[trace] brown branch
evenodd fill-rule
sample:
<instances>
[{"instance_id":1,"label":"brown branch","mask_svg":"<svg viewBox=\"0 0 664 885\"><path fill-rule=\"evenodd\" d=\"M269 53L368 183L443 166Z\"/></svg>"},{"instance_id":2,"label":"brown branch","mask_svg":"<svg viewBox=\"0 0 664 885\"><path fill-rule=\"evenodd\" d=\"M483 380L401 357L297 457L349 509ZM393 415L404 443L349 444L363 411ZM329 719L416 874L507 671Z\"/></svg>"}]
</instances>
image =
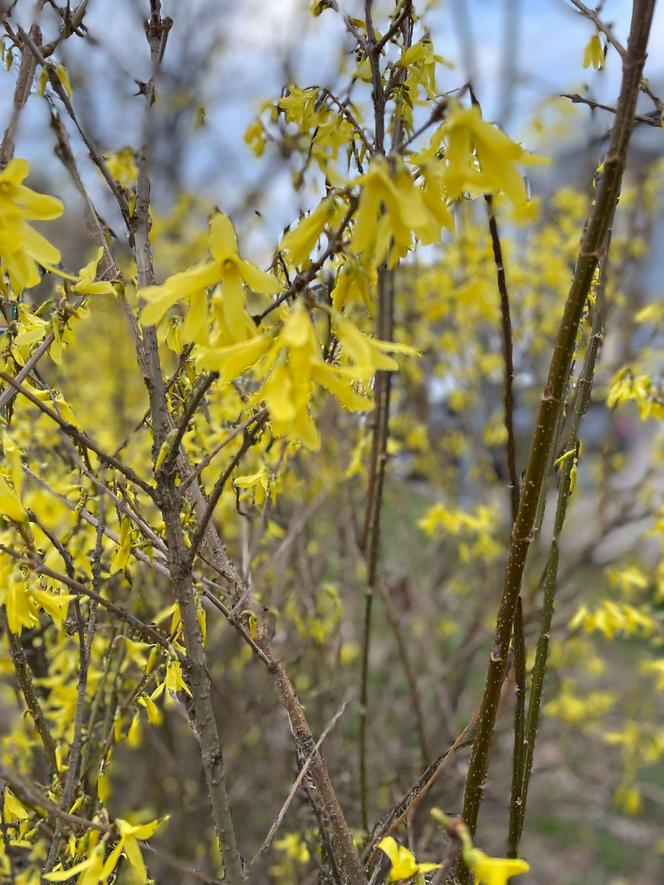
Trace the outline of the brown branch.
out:
<instances>
[{"instance_id":1,"label":"brown branch","mask_svg":"<svg viewBox=\"0 0 664 885\"><path fill-rule=\"evenodd\" d=\"M14 155L14 141L20 115L29 97L34 79L36 68L36 63L33 53L27 50L25 42L21 49L21 60L15 90L14 89L12 114L0 145L0 170L4 169ZM35 22L30 29L30 35L36 40L41 39L41 32L39 27Z\"/></svg>"},{"instance_id":2,"label":"brown branch","mask_svg":"<svg viewBox=\"0 0 664 885\"><path fill-rule=\"evenodd\" d=\"M97 603L91 602L86 628L83 624L79 601L77 598L74 603L79 637L79 670L75 711L73 738L67 760L67 768L60 807L65 811L72 806L74 795L80 776L80 766L84 736L84 723L85 705L92 645L97 623ZM103 509L97 527L95 549L93 557L93 581L95 592L99 588L101 576L101 560L103 545L104 515ZM48 855L42 872L50 872L56 862L64 833L64 822L60 817L56 824ZM70 557L69 569L72 573L68 576L73 577L73 564Z\"/></svg>"},{"instance_id":3,"label":"brown branch","mask_svg":"<svg viewBox=\"0 0 664 885\"><path fill-rule=\"evenodd\" d=\"M620 41L615 36L611 26L603 22L597 11L589 7L580 0L569 0L582 16L584 16L594 24L597 30L605 35L608 41L618 53L622 59L626 59L627 51Z\"/></svg>"},{"instance_id":4,"label":"brown branch","mask_svg":"<svg viewBox=\"0 0 664 885\"><path fill-rule=\"evenodd\" d=\"M3 612L2 618L7 636L11 657L19 685L27 707L41 740L48 765L51 774L57 770L56 757L56 745L51 733L33 684L32 675L28 664L20 637L9 629L6 616ZM7 551L1 544L0 549Z\"/></svg>"},{"instance_id":5,"label":"brown branch","mask_svg":"<svg viewBox=\"0 0 664 885\"><path fill-rule=\"evenodd\" d=\"M477 711L459 734L450 747L437 757L425 770L400 800L387 812L383 816L374 827L370 840L365 850L366 862L367 869L371 872L376 859L376 854L379 842L391 833L405 820L413 813L429 792L452 759L457 750L466 745L472 738L478 721L479 711Z\"/></svg>"},{"instance_id":6,"label":"brown branch","mask_svg":"<svg viewBox=\"0 0 664 885\"><path fill-rule=\"evenodd\" d=\"M5 545L0 543L0 550L11 556L37 573L51 578L63 584L78 593L88 597L104 607L144 636L149 643L157 643L166 649L170 650L170 644L166 638L151 626L141 621L132 614L126 610L92 590L80 582L47 566L36 556L29 558Z\"/></svg>"},{"instance_id":7,"label":"brown branch","mask_svg":"<svg viewBox=\"0 0 664 885\"><path fill-rule=\"evenodd\" d=\"M168 567L175 595L180 609L184 639L188 657L187 672L192 698L192 718L200 748L200 752L215 829L221 847L226 878L235 885L245 878L233 823L220 734L212 703L210 681L205 650L198 618L197 604L192 575L191 560L184 540L180 508L181 496L176 486L175 474L157 471L155 500L164 521L168 553ZM155 95L155 81L172 21L161 17L160 0L151 0L151 15L145 26L153 74L145 90L146 103L144 143L139 152L135 211L130 228L133 239L139 286L143 288L154 283L154 275L149 237L150 225L150 187L147 152L150 141L150 111ZM160 448L166 439L172 424L168 410L155 326L148 326L143 331L145 374L153 420L153 457L156 461Z\"/></svg>"},{"instance_id":8,"label":"brown branch","mask_svg":"<svg viewBox=\"0 0 664 885\"><path fill-rule=\"evenodd\" d=\"M493 197L485 193L484 197L487 207L488 221L496 272L500 303L504 383L504 422L507 433L506 454L510 492L512 525L516 518L519 502L519 487L516 463L516 446L513 419L514 406L513 385L514 375L512 326L509 294L507 284L502 247L497 223L493 207Z\"/></svg>"},{"instance_id":9,"label":"brown branch","mask_svg":"<svg viewBox=\"0 0 664 885\"><path fill-rule=\"evenodd\" d=\"M124 218L129 219L130 214L128 200L121 187L111 174L104 159L81 125L79 121L70 99L58 78L54 68L27 33L19 26L19 33L32 52L37 62L46 68L51 86L58 96L87 148L91 159L97 167L106 181L118 204Z\"/></svg>"},{"instance_id":10,"label":"brown branch","mask_svg":"<svg viewBox=\"0 0 664 885\"><path fill-rule=\"evenodd\" d=\"M198 522L195 534L190 546L188 555L190 560L194 558L201 544L225 486L233 472L249 449L255 444L259 432L267 420L267 413L263 418L256 420L250 430L245 430L243 442L238 450L216 482L209 497L206 509Z\"/></svg>"},{"instance_id":11,"label":"brown branch","mask_svg":"<svg viewBox=\"0 0 664 885\"><path fill-rule=\"evenodd\" d=\"M368 816L367 735L369 692L369 678L373 599L377 583L380 536L380 524L389 437L389 419L391 384L391 372L377 371L375 381L375 403L367 496L364 525L360 546L367 563L367 576L363 622L360 681L358 754L359 758L359 784L362 828L368 833ZM374 114L374 154L385 155L385 96L380 66L380 54L372 18L372 0L365 0L366 50L370 65L372 78L372 99ZM394 307L393 298L393 276L385 263L378 269L376 331L377 338L390 341L393 337Z\"/></svg>"},{"instance_id":12,"label":"brown branch","mask_svg":"<svg viewBox=\"0 0 664 885\"><path fill-rule=\"evenodd\" d=\"M604 104L576 93L569 94L564 93L560 96L568 99L573 103L578 103L583 104L593 109L603 110L613 114L617 114L617 108ZM661 129L662 125L662 109L645 115L639 114L634 114L634 120Z\"/></svg>"},{"instance_id":13,"label":"brown branch","mask_svg":"<svg viewBox=\"0 0 664 885\"><path fill-rule=\"evenodd\" d=\"M59 808L57 804L44 795L25 779L4 763L0 761L0 775L11 788L21 802L38 813L43 814L51 821L62 820L71 828L88 830L92 829L105 834L112 832L112 827L99 821L91 821L74 814L66 812Z\"/></svg>"},{"instance_id":14,"label":"brown branch","mask_svg":"<svg viewBox=\"0 0 664 885\"><path fill-rule=\"evenodd\" d=\"M187 404L174 436L170 443L170 447L161 467L163 471L167 472L171 470L175 464L181 443L192 419L205 395L210 387L219 376L217 372L210 372L199 379L197 385L190 398Z\"/></svg>"},{"instance_id":15,"label":"brown branch","mask_svg":"<svg viewBox=\"0 0 664 885\"><path fill-rule=\"evenodd\" d=\"M380 53L387 44L399 31L406 20L411 14L413 10L412 0L403 0L403 5L387 32L375 44L373 50L376 54Z\"/></svg>"},{"instance_id":16,"label":"brown branch","mask_svg":"<svg viewBox=\"0 0 664 885\"><path fill-rule=\"evenodd\" d=\"M302 782L315 756L319 751L322 745L345 711L348 701L344 702L323 731L314 748L301 766L297 776L287 796L265 838L250 864L250 871L263 854L269 849Z\"/></svg>"},{"instance_id":17,"label":"brown branch","mask_svg":"<svg viewBox=\"0 0 664 885\"><path fill-rule=\"evenodd\" d=\"M513 353L513 340L510 303L501 241L491 194L485 194L491 242L495 265L500 302L504 381L504 422L507 434L506 453L511 509L510 527L514 527L519 505L519 488L516 463L516 446L513 419L514 406L513 387L514 374ZM514 673L516 692L514 723L513 776L511 806L516 806L520 800L519 775L524 748L526 673L526 649L521 594L516 603L513 631ZM471 86L471 95L476 103Z\"/></svg>"},{"instance_id":18,"label":"brown branch","mask_svg":"<svg viewBox=\"0 0 664 885\"><path fill-rule=\"evenodd\" d=\"M218 454L224 448L241 433L245 432L254 422L262 421L268 416L268 412L267 408L262 408L251 416L244 422L233 429L229 435L212 449L183 480L180 486L180 491L184 492L192 482L194 482Z\"/></svg>"}]
</instances>

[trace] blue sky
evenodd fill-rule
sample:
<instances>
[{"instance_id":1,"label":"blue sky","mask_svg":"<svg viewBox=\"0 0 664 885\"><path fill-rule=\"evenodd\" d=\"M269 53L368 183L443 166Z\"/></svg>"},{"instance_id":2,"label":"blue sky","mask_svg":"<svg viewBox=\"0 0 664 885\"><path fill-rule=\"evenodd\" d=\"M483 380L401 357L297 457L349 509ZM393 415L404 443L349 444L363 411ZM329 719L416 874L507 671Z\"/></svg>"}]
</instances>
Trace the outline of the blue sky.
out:
<instances>
[{"instance_id":1,"label":"blue sky","mask_svg":"<svg viewBox=\"0 0 664 885\"><path fill-rule=\"evenodd\" d=\"M234 4L212 4L220 15L209 21L196 14L203 0L164 0L164 11L175 19L167 51L173 51L192 28L202 32L219 28L220 42L214 46L205 82L208 123L201 131L191 127L187 171L190 182L228 212L237 207L248 184L259 180L271 167L269 154L258 161L243 143L243 133L263 100L278 98L284 80L283 59L288 56L293 79L301 85L338 83L339 64L348 45L341 17L329 11L315 19L305 11L309 0L239 0ZM597 73L582 68L583 49L594 29L573 10L568 0L425 0L418 4L439 53L456 66L453 70L441 68L438 81L440 91L459 86L467 79L459 37L459 11L465 8L474 59L475 87L486 117L494 120L500 111L506 8L519 9L514 63L520 74L507 131L531 148L555 155L587 139L590 124L604 132L609 121L606 115L592 124L585 108L569 122L565 136L542 143L530 125L542 101L561 92L582 91L587 83L596 98L613 105L619 87L620 67L616 52L610 51L605 72ZM90 53L83 42L72 38L67 48L75 89L84 77L94 84L94 109L105 151L138 144L142 101L134 97L133 78L146 78L146 48L140 20L148 3L140 0L91 0L87 21L101 49ZM295 208L286 170L276 165L268 183L255 198L254 208L261 212L271 234L292 219L295 209L312 207L320 194L303 190ZM41 169L52 170L65 187L63 173L55 165L44 103L33 97L21 125L17 150ZM648 72L655 89L664 92L664 5L659 3L652 34ZM628 32L631 3L626 0L605 0L603 18L614 23L617 35L624 41ZM0 97L10 97L15 73L0 73ZM361 16L364 5L357 0L339 0L343 12ZM81 152L86 177L94 191L100 193L100 182ZM376 21L393 6L392 0L375 0ZM25 17L32 15L34 3L20 0L18 9ZM0 102L0 126L7 115L9 100Z\"/></svg>"}]
</instances>

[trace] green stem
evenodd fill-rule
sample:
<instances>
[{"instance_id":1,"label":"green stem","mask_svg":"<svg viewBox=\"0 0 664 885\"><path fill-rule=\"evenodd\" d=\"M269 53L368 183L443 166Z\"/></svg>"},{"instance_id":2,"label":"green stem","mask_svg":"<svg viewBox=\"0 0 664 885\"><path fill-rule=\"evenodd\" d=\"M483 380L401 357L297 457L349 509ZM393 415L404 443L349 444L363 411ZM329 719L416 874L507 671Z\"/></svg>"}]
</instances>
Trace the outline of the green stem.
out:
<instances>
[{"instance_id":1,"label":"green stem","mask_svg":"<svg viewBox=\"0 0 664 885\"><path fill-rule=\"evenodd\" d=\"M508 855L516 858L523 830L529 784L531 778L535 745L539 722L545 674L548 658L549 638L554 611L557 586L559 555L558 543L565 521L571 489L570 484L572 468L577 459L579 447L578 438L579 426L588 406L600 345L602 340L605 315L604 292L605 285L606 251L602 263L601 274L591 332L581 373L566 448L575 451L575 455L562 463L560 473L558 499L554 520L553 537L541 583L543 591L543 608L542 619L531 680L531 687L522 753L517 769L516 761L513 771L513 800L511 804L508 840Z\"/></svg>"},{"instance_id":2,"label":"green stem","mask_svg":"<svg viewBox=\"0 0 664 885\"><path fill-rule=\"evenodd\" d=\"M528 549L532 540L538 506L546 475L546 467L563 401L564 390L569 374L581 316L590 289L602 246L610 226L621 186L654 8L654 0L634 0L628 52L623 62L623 75L615 122L597 196L590 210L581 242L574 275L555 342L547 380L542 396L516 520L512 532L502 596L497 616L494 643L491 652L481 706L479 724L468 770L464 800L463 817L472 835L475 829L484 792L496 715L504 677L517 602L521 588ZM462 873L465 882L468 873Z\"/></svg>"}]
</instances>

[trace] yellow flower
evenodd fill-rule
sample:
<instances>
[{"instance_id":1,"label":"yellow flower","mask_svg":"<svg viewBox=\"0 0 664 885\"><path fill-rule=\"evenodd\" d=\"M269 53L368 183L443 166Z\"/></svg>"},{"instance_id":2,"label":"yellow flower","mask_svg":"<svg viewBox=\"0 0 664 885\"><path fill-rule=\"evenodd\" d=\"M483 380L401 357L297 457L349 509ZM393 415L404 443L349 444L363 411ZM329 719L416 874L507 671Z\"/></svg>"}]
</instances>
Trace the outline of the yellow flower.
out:
<instances>
[{"instance_id":1,"label":"yellow flower","mask_svg":"<svg viewBox=\"0 0 664 885\"><path fill-rule=\"evenodd\" d=\"M36 285L41 281L37 265L48 268L60 261L60 252L28 224L28 220L51 220L60 216L63 210L62 203L57 198L35 192L22 183L29 173L29 163L24 159L13 159L0 174L0 270L8 273L11 286L18 291Z\"/></svg>"},{"instance_id":2,"label":"yellow flower","mask_svg":"<svg viewBox=\"0 0 664 885\"><path fill-rule=\"evenodd\" d=\"M56 870L43 876L44 879L49 882L64 882L69 881L78 875L77 885L97 885L101 882L105 882L107 877L102 876L102 872L104 865L104 848L103 843L97 846L92 853L82 861L67 869Z\"/></svg>"},{"instance_id":3,"label":"yellow flower","mask_svg":"<svg viewBox=\"0 0 664 885\"><path fill-rule=\"evenodd\" d=\"M421 166L421 170L424 181L424 186L422 192L424 203L431 217L428 233L420 232L420 239L424 244L439 242L441 237L441 226L454 231L454 219L448 207L448 198L444 185L445 172L443 163L437 162L430 162Z\"/></svg>"},{"instance_id":4,"label":"yellow flower","mask_svg":"<svg viewBox=\"0 0 664 885\"><path fill-rule=\"evenodd\" d=\"M392 836L382 839L378 846L388 857L392 865L387 882L392 882L408 880L419 873L425 873L439 868L440 864L428 863L418 863L412 853L404 846L399 845Z\"/></svg>"},{"instance_id":5,"label":"yellow flower","mask_svg":"<svg viewBox=\"0 0 664 885\"><path fill-rule=\"evenodd\" d=\"M123 852L133 869L135 878L142 885L147 882L147 871L144 864L138 841L149 839L154 833L162 821L156 820L143 825L132 825L127 821L117 818L116 823L120 832L120 840L108 857L99 874L103 882L114 870Z\"/></svg>"},{"instance_id":6,"label":"yellow flower","mask_svg":"<svg viewBox=\"0 0 664 885\"><path fill-rule=\"evenodd\" d=\"M57 594L37 588L33 588L31 594L34 600L52 619L58 627L62 627L67 615L69 603L76 596L69 594Z\"/></svg>"},{"instance_id":7,"label":"yellow flower","mask_svg":"<svg viewBox=\"0 0 664 885\"><path fill-rule=\"evenodd\" d=\"M387 161L380 156L372 161L366 174L354 181L362 186L355 223L351 238L351 249L356 253L361 253L377 264L382 261L389 246L389 236L384 236L384 227L394 240L397 253L404 254L411 246L413 232L429 235L433 218L428 211L421 192L417 189L408 170L403 165L392 177ZM385 215L381 218L381 205L385 210Z\"/></svg>"},{"instance_id":8,"label":"yellow flower","mask_svg":"<svg viewBox=\"0 0 664 885\"><path fill-rule=\"evenodd\" d=\"M115 295L116 291L113 285L107 281L100 281L96 280L98 264L102 257L104 249L100 247L93 259L80 270L78 280L72 288L72 291L78 295L99 295L108 294Z\"/></svg>"},{"instance_id":9,"label":"yellow flower","mask_svg":"<svg viewBox=\"0 0 664 885\"><path fill-rule=\"evenodd\" d=\"M411 346L395 342L376 340L361 332L356 326L337 315L335 319L335 328L344 355L352 360L352 366L345 371L353 377L363 381L368 380L377 370L388 371L398 371L399 367L395 359L388 354L393 353L399 353L412 356L417 355L417 350Z\"/></svg>"},{"instance_id":10,"label":"yellow flower","mask_svg":"<svg viewBox=\"0 0 664 885\"><path fill-rule=\"evenodd\" d=\"M280 287L275 278L239 256L235 231L229 217L222 213L217 213L210 220L209 245L213 260L193 267L169 277L162 285L150 286L139 291L139 295L147 302L141 313L141 322L146 325L157 325L172 305L181 301L188 302L188 313L181 330L183 339L205 345L209 343L209 322L206 290L220 282L220 289L212 301L218 326L215 343L225 346L243 341L255 334L255 326L245 310L246 287L259 294L274 295Z\"/></svg>"},{"instance_id":11,"label":"yellow flower","mask_svg":"<svg viewBox=\"0 0 664 885\"><path fill-rule=\"evenodd\" d=\"M465 192L473 194L503 192L514 206L526 203L527 195L521 174L516 165L548 162L544 159L528 153L499 129L484 120L478 107L464 108L458 105L449 114L441 128L447 144L446 154L447 166L444 179L449 198L455 199Z\"/></svg>"},{"instance_id":12,"label":"yellow flower","mask_svg":"<svg viewBox=\"0 0 664 885\"><path fill-rule=\"evenodd\" d=\"M479 849L467 847L463 852L463 858L466 865L475 875L475 885L505 885L512 877L528 871L530 868L528 863L520 859L513 859L493 857L489 856Z\"/></svg>"},{"instance_id":13,"label":"yellow flower","mask_svg":"<svg viewBox=\"0 0 664 885\"><path fill-rule=\"evenodd\" d=\"M591 66L596 70L601 70L604 65L604 48L598 34L594 33L584 50L583 68L587 68Z\"/></svg>"},{"instance_id":14,"label":"yellow flower","mask_svg":"<svg viewBox=\"0 0 664 885\"><path fill-rule=\"evenodd\" d=\"M316 383L328 390L350 411L367 411L373 408L373 401L355 392L351 386L351 381L368 378L373 371L365 362L361 366L349 368L334 366L323 361L311 317L299 301L293 308L275 342L268 359L273 368L256 397L263 400L269 409L272 428L276 435L288 437L315 451L320 447L320 438L316 427L309 413L309 407L313 386ZM390 360L391 367L398 368L397 364ZM352 330L352 324L346 323Z\"/></svg>"},{"instance_id":15,"label":"yellow flower","mask_svg":"<svg viewBox=\"0 0 664 885\"><path fill-rule=\"evenodd\" d=\"M279 360L259 391L258 398L263 399L269 410L273 430L277 436L289 436L301 442L310 450L318 450L320 443L318 432L308 410L311 393L312 363L320 358L314 330L307 310L298 302L289 314L288 318L273 347L272 357Z\"/></svg>"},{"instance_id":16,"label":"yellow flower","mask_svg":"<svg viewBox=\"0 0 664 885\"><path fill-rule=\"evenodd\" d=\"M370 291L370 277L365 266L359 261L350 257L344 264L337 274L336 282L331 294L332 303L335 310L340 311L350 302L362 302L370 315L374 314Z\"/></svg>"},{"instance_id":17,"label":"yellow flower","mask_svg":"<svg viewBox=\"0 0 664 885\"><path fill-rule=\"evenodd\" d=\"M165 687L174 694L182 690L191 697L191 691L183 679L181 663L177 660L173 659L168 662L166 674L165 683ZM154 699L155 694L151 695Z\"/></svg>"},{"instance_id":18,"label":"yellow flower","mask_svg":"<svg viewBox=\"0 0 664 885\"><path fill-rule=\"evenodd\" d=\"M268 490L270 476L263 464L256 473L249 475L235 477L233 483L234 487L241 489L246 489L254 486L260 484L264 491Z\"/></svg>"},{"instance_id":19,"label":"yellow flower","mask_svg":"<svg viewBox=\"0 0 664 885\"><path fill-rule=\"evenodd\" d=\"M9 518L11 521L19 523L27 520L27 515L19 497L15 491L11 487L3 475L0 473L0 515Z\"/></svg>"},{"instance_id":20,"label":"yellow flower","mask_svg":"<svg viewBox=\"0 0 664 885\"><path fill-rule=\"evenodd\" d=\"M136 181L138 172L132 149L128 147L117 152L110 154L105 158L107 167L112 177L118 181L123 187L129 187Z\"/></svg>"},{"instance_id":21,"label":"yellow flower","mask_svg":"<svg viewBox=\"0 0 664 885\"><path fill-rule=\"evenodd\" d=\"M228 346L215 348L202 348L199 358L199 365L203 368L218 372L223 380L227 382L232 380L252 366L269 350L273 342L269 335L258 335Z\"/></svg>"},{"instance_id":22,"label":"yellow flower","mask_svg":"<svg viewBox=\"0 0 664 885\"><path fill-rule=\"evenodd\" d=\"M326 224L335 215L335 203L333 197L326 197L309 215L302 218L295 227L286 233L280 242L280 250L287 253L292 264L299 267L306 261L319 238Z\"/></svg>"},{"instance_id":23,"label":"yellow flower","mask_svg":"<svg viewBox=\"0 0 664 885\"><path fill-rule=\"evenodd\" d=\"M141 696L137 702L146 709L148 718L150 724L158 726L162 724L164 717L162 712L154 702L152 698L146 695Z\"/></svg>"},{"instance_id":24,"label":"yellow flower","mask_svg":"<svg viewBox=\"0 0 664 885\"><path fill-rule=\"evenodd\" d=\"M24 807L20 801L5 787L4 797L3 812L4 819L6 823L10 824L20 820L29 820L30 814Z\"/></svg>"}]
</instances>

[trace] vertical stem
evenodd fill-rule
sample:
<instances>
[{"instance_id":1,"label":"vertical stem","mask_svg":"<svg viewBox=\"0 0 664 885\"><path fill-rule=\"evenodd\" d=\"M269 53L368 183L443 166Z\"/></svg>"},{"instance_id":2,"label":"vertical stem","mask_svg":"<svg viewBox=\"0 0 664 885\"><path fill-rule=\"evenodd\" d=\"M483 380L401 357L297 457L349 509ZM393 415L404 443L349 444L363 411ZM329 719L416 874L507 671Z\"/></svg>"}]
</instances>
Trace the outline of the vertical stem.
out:
<instances>
[{"instance_id":1,"label":"vertical stem","mask_svg":"<svg viewBox=\"0 0 664 885\"><path fill-rule=\"evenodd\" d=\"M369 667L373 598L377 588L380 539L380 522L387 457L391 387L391 373L380 371L376 373L374 424L362 548L367 561L367 575L361 664L359 716L359 758L360 798L362 825L368 836L367 728L369 693ZM367 50L372 76L372 97L374 112L374 140L375 154L385 155L385 113L386 99L380 67L381 45L377 40L372 18L372 0L365 0L365 17L367 36ZM393 340L394 313L394 270L388 270L385 261L378 270L378 307L376 319L376 335L383 340ZM411 5L402 9L405 14L399 25L403 32L405 46L409 46L412 40ZM392 147L401 142L401 118L395 111Z\"/></svg>"},{"instance_id":2,"label":"vertical stem","mask_svg":"<svg viewBox=\"0 0 664 885\"><path fill-rule=\"evenodd\" d=\"M497 223L493 209L493 199L489 193L485 197L500 300L504 377L504 421L507 433L506 452L510 494L512 527L516 519L519 503L519 490L516 463L516 447L513 420L514 403L513 388L514 371L513 356L513 341L510 304L501 242ZM524 748L526 689L526 648L524 628L522 599L520 593L516 605L513 631L514 673L516 693L514 716L513 771L510 806L513 810L520 801L520 776Z\"/></svg>"},{"instance_id":3,"label":"vertical stem","mask_svg":"<svg viewBox=\"0 0 664 885\"><path fill-rule=\"evenodd\" d=\"M13 108L11 117L0 144L0 171L6 166L14 155L14 140L20 115L29 97L36 70L36 59L30 48L24 44L21 50L21 59L16 86L13 97ZM33 41L37 43L41 41L41 32L39 26L35 23L30 27L29 34Z\"/></svg>"},{"instance_id":4,"label":"vertical stem","mask_svg":"<svg viewBox=\"0 0 664 885\"><path fill-rule=\"evenodd\" d=\"M183 536L180 509L180 498L175 481L175 469L157 471L155 497L165 524L169 572L180 610L187 657L186 668L192 695L192 719L199 745L214 823L222 851L226 879L234 885L243 881L245 877L236 839L225 775L225 767L220 736L212 703L206 656L198 617L190 557ZM155 283L149 239L150 183L148 173L147 153L147 134L139 155L136 205L133 228L134 244L139 286L144 287ZM143 329L143 341L149 398L153 422L153 454L156 458L170 428L170 421L155 326ZM151 16L145 27L150 48L153 74L146 91L146 114L154 99L154 75L157 71L170 25L170 20L162 19L159 0L151 0Z\"/></svg>"},{"instance_id":5,"label":"vertical stem","mask_svg":"<svg viewBox=\"0 0 664 885\"><path fill-rule=\"evenodd\" d=\"M398 614L390 598L389 589L383 581L379 581L379 589L385 610L396 640L399 654L410 693L412 709L415 721L415 728L418 740L422 767L426 768L429 764L431 756L427 741L423 703L417 682L417 677L411 661L407 643Z\"/></svg>"},{"instance_id":6,"label":"vertical stem","mask_svg":"<svg viewBox=\"0 0 664 885\"><path fill-rule=\"evenodd\" d=\"M519 504L519 490L516 463L516 447L513 420L514 403L513 388L514 371L513 356L513 340L510 304L501 242L497 223L493 209L493 200L491 194L485 194L490 232L500 298L500 303L504 380L504 422L507 434L506 447L506 457L511 507L511 525L515 522ZM526 689L526 647L524 630L522 598L519 594L516 606L513 631L514 671L516 694L514 716L513 773L510 807L514 808L520 800L520 776L524 746Z\"/></svg>"},{"instance_id":7,"label":"vertical stem","mask_svg":"<svg viewBox=\"0 0 664 885\"><path fill-rule=\"evenodd\" d=\"M369 663L373 602L377 574L382 496L387 456L387 445L389 430L389 406L391 383L390 373L380 371L376 373L374 422L365 519L362 545L367 561L367 581L365 595L360 683L358 748L359 752L359 778L361 817L363 830L368 834L367 726L369 694ZM376 154L385 154L385 99L380 68L380 53L376 51L376 38L372 17L372 0L365 0L365 19L367 35L367 49L372 77L372 98L374 110L374 145ZM378 270L378 307L376 321L377 337L386 337L385 332L392 327L392 302L388 290L388 271L384 263Z\"/></svg>"},{"instance_id":8,"label":"vertical stem","mask_svg":"<svg viewBox=\"0 0 664 885\"><path fill-rule=\"evenodd\" d=\"M546 466L562 404L564 388L568 378L580 320L603 244L613 216L622 181L654 8L654 0L634 0L628 51L623 63L622 85L609 147L604 164L604 172L596 198L590 209L581 242L574 274L554 345L547 381L542 395L520 502L510 541L505 578L480 711L480 718L467 775L463 815L471 833L475 831L480 805L483 797L496 716L508 654L509 644L529 546L532 540L538 504L544 486ZM462 875L467 882L467 871Z\"/></svg>"},{"instance_id":9,"label":"vertical stem","mask_svg":"<svg viewBox=\"0 0 664 885\"><path fill-rule=\"evenodd\" d=\"M531 680L530 698L523 742L523 751L513 771L513 789L508 836L508 855L514 857L518 856L518 849L523 830L529 784L532 772L533 760L541 707L545 673L548 657L549 637L554 612L559 558L559 539L564 525L571 488L570 483L571 471L577 455L563 462L560 472L558 499L554 520L553 537L541 583L544 593L542 619ZM602 264L602 275L598 288L597 301L584 363L578 383L577 393L567 446L578 454L578 434L580 423L588 406L600 345L602 340L605 310L604 297L606 258L609 244L607 235L607 245Z\"/></svg>"},{"instance_id":10,"label":"vertical stem","mask_svg":"<svg viewBox=\"0 0 664 885\"><path fill-rule=\"evenodd\" d=\"M375 394L376 400L367 503L363 542L363 547L367 561L367 577L363 631L359 712L359 763L361 816L363 829L368 833L367 728L369 693L369 661L373 599L377 586L380 537L380 525L389 433L389 416L391 385L391 373L380 371L376 373ZM378 271L378 294L377 333L385 340L391 340L393 312L391 277L384 265Z\"/></svg>"},{"instance_id":11,"label":"vertical stem","mask_svg":"<svg viewBox=\"0 0 664 885\"><path fill-rule=\"evenodd\" d=\"M514 371L513 356L513 340L510 303L500 237L497 223L493 209L493 197L486 193L485 199L496 272L500 303L503 361L504 383L504 422L507 433L506 454L512 515L512 524L516 520L519 502L519 489L516 464L516 447L513 420L514 403L513 388Z\"/></svg>"},{"instance_id":12,"label":"vertical stem","mask_svg":"<svg viewBox=\"0 0 664 885\"><path fill-rule=\"evenodd\" d=\"M10 630L5 615L3 619L13 665L15 669L19 685L29 711L41 740L48 764L49 771L53 773L57 769L55 752L56 746L34 687L32 677L20 637Z\"/></svg>"},{"instance_id":13,"label":"vertical stem","mask_svg":"<svg viewBox=\"0 0 664 885\"><path fill-rule=\"evenodd\" d=\"M88 685L89 667L92 647L97 621L97 602L91 601L86 627L83 625L79 599L74 604L78 629L79 647L79 669L73 738L68 758L66 775L60 807L66 813L72 805L75 791L80 779L82 753L85 736L84 729L85 702ZM103 504L103 492L100 496L99 516L96 529L96 540L93 561L93 588L98 592L101 573L102 548L105 523ZM62 818L58 818L46 861L43 868L43 873L51 872L57 859L64 832L64 823ZM66 557L64 562L74 578L73 564L70 557Z\"/></svg>"}]
</instances>

